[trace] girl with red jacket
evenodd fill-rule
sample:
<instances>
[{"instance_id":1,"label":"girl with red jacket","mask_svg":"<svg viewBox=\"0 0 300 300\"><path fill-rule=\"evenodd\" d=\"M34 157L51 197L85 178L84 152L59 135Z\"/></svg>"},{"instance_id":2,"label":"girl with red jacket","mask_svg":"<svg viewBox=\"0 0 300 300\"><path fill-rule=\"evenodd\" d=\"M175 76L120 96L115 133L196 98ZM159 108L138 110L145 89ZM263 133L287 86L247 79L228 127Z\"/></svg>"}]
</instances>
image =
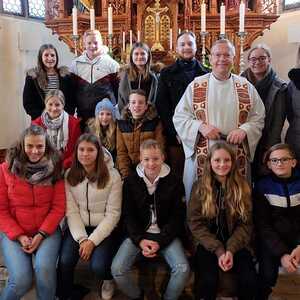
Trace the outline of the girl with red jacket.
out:
<instances>
[{"instance_id":1,"label":"girl with red jacket","mask_svg":"<svg viewBox=\"0 0 300 300\"><path fill-rule=\"evenodd\" d=\"M61 179L61 170L59 157L49 141L43 128L33 125L25 130L16 146L9 151L6 162L0 165L0 219L1 245L5 263L9 273L8 283L1 296L2 300L22 298L32 285L32 278L34 272L37 292L37 300L54 300L56 288L56 265L61 239L59 224L64 215L65 209L65 196L64 183ZM32 266L32 257L33 253L35 257L35 267Z\"/></svg>"},{"instance_id":2,"label":"girl with red jacket","mask_svg":"<svg viewBox=\"0 0 300 300\"><path fill-rule=\"evenodd\" d=\"M65 104L65 98L63 93L59 90L52 90L45 96L45 109L41 116L36 119L31 123L38 125L46 129L47 134L53 146L62 154L63 158L63 166L65 170L71 166L72 158L73 153L76 142L79 137L81 133L79 120L71 115L70 115L64 110Z\"/></svg>"}]
</instances>

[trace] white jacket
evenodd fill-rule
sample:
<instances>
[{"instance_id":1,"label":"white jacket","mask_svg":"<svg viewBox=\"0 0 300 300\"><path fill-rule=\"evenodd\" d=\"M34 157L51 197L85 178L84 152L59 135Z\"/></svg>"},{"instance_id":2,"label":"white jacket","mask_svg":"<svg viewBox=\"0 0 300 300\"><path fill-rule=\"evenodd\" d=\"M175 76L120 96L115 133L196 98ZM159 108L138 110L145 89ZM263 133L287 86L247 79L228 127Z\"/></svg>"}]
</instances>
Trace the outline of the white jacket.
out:
<instances>
[{"instance_id":1,"label":"white jacket","mask_svg":"<svg viewBox=\"0 0 300 300\"><path fill-rule=\"evenodd\" d=\"M107 237L108 237L116 226L120 218L121 213L122 191L122 183L121 178L117 170L114 168L111 156L105 148L105 161L109 170L110 178L104 189L98 189L96 183L92 183L86 178L79 184L73 187L65 180L67 207L66 213L68 226L75 241L81 242L86 239L91 240L97 246ZM88 236L85 227L87 226L96 227L92 233Z\"/></svg>"}]
</instances>

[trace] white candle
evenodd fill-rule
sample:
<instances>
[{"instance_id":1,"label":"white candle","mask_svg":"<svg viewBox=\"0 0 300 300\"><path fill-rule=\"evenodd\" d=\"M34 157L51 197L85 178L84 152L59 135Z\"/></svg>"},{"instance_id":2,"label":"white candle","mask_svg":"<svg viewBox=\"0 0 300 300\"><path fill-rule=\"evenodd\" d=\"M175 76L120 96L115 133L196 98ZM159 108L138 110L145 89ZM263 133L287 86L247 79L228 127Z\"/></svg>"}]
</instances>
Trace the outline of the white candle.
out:
<instances>
[{"instance_id":1,"label":"white candle","mask_svg":"<svg viewBox=\"0 0 300 300\"><path fill-rule=\"evenodd\" d=\"M172 50L172 28L170 28L169 33L169 49Z\"/></svg>"},{"instance_id":2,"label":"white candle","mask_svg":"<svg viewBox=\"0 0 300 300\"><path fill-rule=\"evenodd\" d=\"M123 30L122 37L122 48L124 53L126 50L126 46L125 42L126 44L125 37L125 33Z\"/></svg>"},{"instance_id":3,"label":"white candle","mask_svg":"<svg viewBox=\"0 0 300 300\"><path fill-rule=\"evenodd\" d=\"M130 50L132 47L132 40L133 42L132 37L132 30L129 31L130 39Z\"/></svg>"},{"instance_id":4,"label":"white candle","mask_svg":"<svg viewBox=\"0 0 300 300\"><path fill-rule=\"evenodd\" d=\"M220 34L225 35L225 7L223 3L222 2L220 9Z\"/></svg>"},{"instance_id":5,"label":"white candle","mask_svg":"<svg viewBox=\"0 0 300 300\"><path fill-rule=\"evenodd\" d=\"M78 35L78 31L77 18L77 9L75 5L72 9L72 23L73 31L73 35Z\"/></svg>"},{"instance_id":6,"label":"white candle","mask_svg":"<svg viewBox=\"0 0 300 300\"><path fill-rule=\"evenodd\" d=\"M181 33L181 29L179 27L178 31L178 35L182 34Z\"/></svg>"},{"instance_id":7,"label":"white candle","mask_svg":"<svg viewBox=\"0 0 300 300\"><path fill-rule=\"evenodd\" d=\"M91 30L95 30L95 12L94 8L90 8L90 28Z\"/></svg>"},{"instance_id":8,"label":"white candle","mask_svg":"<svg viewBox=\"0 0 300 300\"><path fill-rule=\"evenodd\" d=\"M239 32L244 32L245 30L245 5L244 1L241 1L239 8Z\"/></svg>"},{"instance_id":9,"label":"white candle","mask_svg":"<svg viewBox=\"0 0 300 300\"><path fill-rule=\"evenodd\" d=\"M202 2L201 7L201 32L205 32L206 30L206 6L205 2Z\"/></svg>"},{"instance_id":10,"label":"white candle","mask_svg":"<svg viewBox=\"0 0 300 300\"><path fill-rule=\"evenodd\" d=\"M111 35L113 34L113 26L112 11L112 7L113 6L109 5L108 10L108 34Z\"/></svg>"},{"instance_id":11,"label":"white candle","mask_svg":"<svg viewBox=\"0 0 300 300\"><path fill-rule=\"evenodd\" d=\"M138 29L137 34L137 41L140 42L141 40L140 32Z\"/></svg>"}]
</instances>

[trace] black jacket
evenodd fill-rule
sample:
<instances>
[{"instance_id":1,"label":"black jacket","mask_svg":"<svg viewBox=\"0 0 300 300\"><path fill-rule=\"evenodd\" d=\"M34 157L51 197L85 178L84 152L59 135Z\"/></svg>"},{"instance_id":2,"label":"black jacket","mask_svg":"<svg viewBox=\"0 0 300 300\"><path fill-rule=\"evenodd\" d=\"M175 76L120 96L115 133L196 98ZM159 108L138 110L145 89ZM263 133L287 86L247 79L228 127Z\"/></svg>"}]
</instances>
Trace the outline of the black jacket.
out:
<instances>
[{"instance_id":1,"label":"black jacket","mask_svg":"<svg viewBox=\"0 0 300 300\"><path fill-rule=\"evenodd\" d=\"M162 248L168 245L177 237L183 236L184 228L184 223L186 214L185 203L183 202L184 188L182 182L170 172L166 177L160 178L155 192L153 198L148 192L147 187L143 179L136 172L125 179L123 187L123 198L122 217L127 235L138 247L141 240L147 238L151 235L150 239L157 241ZM157 219L157 223L161 231L159 234L150 234L146 232L150 224L151 219L150 206L152 203L156 209Z\"/></svg>"},{"instance_id":2,"label":"black jacket","mask_svg":"<svg viewBox=\"0 0 300 300\"><path fill-rule=\"evenodd\" d=\"M185 91L187 86L195 78L189 78L184 72L184 70L178 59L174 64L167 67L162 70L159 79L158 85L158 89L156 101L156 107L159 115L163 123L168 145L178 145L178 142L176 138L176 131L174 127L172 119L174 114L175 109L182 96ZM195 60L194 71L195 77L203 75L209 72L201 65L199 61Z\"/></svg>"},{"instance_id":3,"label":"black jacket","mask_svg":"<svg viewBox=\"0 0 300 300\"><path fill-rule=\"evenodd\" d=\"M33 68L27 72L25 83L23 91L23 105L25 110L28 115L30 115L32 120L38 118L42 113L45 107L44 102L45 95L44 90L46 88L40 79L39 74L37 68ZM59 84L59 88L63 93L65 97L65 107L64 109L68 114L73 115L75 111L75 101L74 96L73 81L70 73L66 67L60 67L58 70Z\"/></svg>"}]
</instances>

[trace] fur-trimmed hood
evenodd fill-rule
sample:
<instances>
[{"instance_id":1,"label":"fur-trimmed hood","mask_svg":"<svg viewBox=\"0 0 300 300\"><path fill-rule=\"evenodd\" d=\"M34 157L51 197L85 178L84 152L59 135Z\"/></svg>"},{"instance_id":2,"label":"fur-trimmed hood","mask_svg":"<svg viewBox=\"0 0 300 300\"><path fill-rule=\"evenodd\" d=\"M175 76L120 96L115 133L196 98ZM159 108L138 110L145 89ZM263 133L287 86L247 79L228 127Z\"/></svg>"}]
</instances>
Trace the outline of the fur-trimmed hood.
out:
<instances>
[{"instance_id":1,"label":"fur-trimmed hood","mask_svg":"<svg viewBox=\"0 0 300 300\"><path fill-rule=\"evenodd\" d=\"M37 80L39 87L43 90L45 90L47 87L48 83L45 72L41 72L36 66L35 68L29 69L27 72L27 76L29 76L33 78L35 80ZM62 66L58 68L58 75L63 78L70 75L70 72L67 66Z\"/></svg>"},{"instance_id":2,"label":"fur-trimmed hood","mask_svg":"<svg viewBox=\"0 0 300 300\"><path fill-rule=\"evenodd\" d=\"M34 79L38 78L40 73L39 72L38 68L36 67L33 68L28 70L26 74L29 76L30 76ZM67 66L62 66L58 68L58 72L61 77L66 77L64 76L70 75L70 72Z\"/></svg>"},{"instance_id":3,"label":"fur-trimmed hood","mask_svg":"<svg viewBox=\"0 0 300 300\"><path fill-rule=\"evenodd\" d=\"M152 120L156 118L158 115L156 109L152 104L148 103L148 108L143 117L140 121L143 122L148 120ZM129 104L127 104L124 108L121 113L121 119L124 120L133 120L132 114L131 113L129 109Z\"/></svg>"}]
</instances>

